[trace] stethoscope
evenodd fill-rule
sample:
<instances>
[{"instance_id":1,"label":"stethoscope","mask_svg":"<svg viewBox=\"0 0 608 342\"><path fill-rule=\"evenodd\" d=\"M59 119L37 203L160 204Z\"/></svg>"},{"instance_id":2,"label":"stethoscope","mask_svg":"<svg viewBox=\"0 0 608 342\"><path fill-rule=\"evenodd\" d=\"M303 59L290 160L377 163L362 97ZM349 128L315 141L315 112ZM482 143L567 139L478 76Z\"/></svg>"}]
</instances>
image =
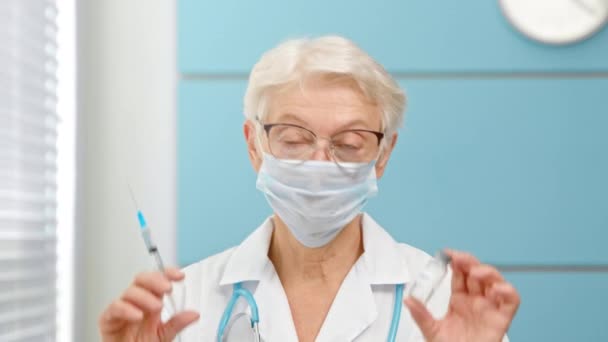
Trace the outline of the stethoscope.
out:
<instances>
[{"instance_id":1,"label":"stethoscope","mask_svg":"<svg viewBox=\"0 0 608 342\"><path fill-rule=\"evenodd\" d=\"M259 323L259 317L257 304L252 293L248 290L242 287L242 283L235 283L233 286L233 292L220 321L217 334L217 342L223 342L225 331L229 323L235 305L239 297L243 297L247 302L250 308L251 313L251 317L250 321L254 336L254 342L260 342ZM395 287L395 299L392 319L389 332L387 339L388 342L393 342L395 341L401 315L404 284L397 284Z\"/></svg>"}]
</instances>

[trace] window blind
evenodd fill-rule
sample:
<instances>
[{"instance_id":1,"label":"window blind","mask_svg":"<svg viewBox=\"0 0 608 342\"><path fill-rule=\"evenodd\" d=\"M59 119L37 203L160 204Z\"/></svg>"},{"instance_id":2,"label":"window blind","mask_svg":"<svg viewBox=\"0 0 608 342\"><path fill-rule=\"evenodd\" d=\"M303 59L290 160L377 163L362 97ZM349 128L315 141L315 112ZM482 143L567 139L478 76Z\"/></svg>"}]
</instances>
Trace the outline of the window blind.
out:
<instances>
[{"instance_id":1,"label":"window blind","mask_svg":"<svg viewBox=\"0 0 608 342\"><path fill-rule=\"evenodd\" d=\"M57 131L56 96L56 7L54 1L42 0L0 0L0 341L54 341L56 325L56 150Z\"/></svg>"}]
</instances>

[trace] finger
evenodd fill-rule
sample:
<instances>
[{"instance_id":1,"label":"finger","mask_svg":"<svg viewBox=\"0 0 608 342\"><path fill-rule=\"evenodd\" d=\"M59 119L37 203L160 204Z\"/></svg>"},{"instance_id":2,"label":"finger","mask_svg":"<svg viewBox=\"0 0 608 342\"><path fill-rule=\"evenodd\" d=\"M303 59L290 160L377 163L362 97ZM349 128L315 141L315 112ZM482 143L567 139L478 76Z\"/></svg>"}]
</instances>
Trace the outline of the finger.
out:
<instances>
[{"instance_id":1,"label":"finger","mask_svg":"<svg viewBox=\"0 0 608 342\"><path fill-rule=\"evenodd\" d=\"M481 296L484 294L483 289L483 285L481 281L480 280L470 276L470 274L465 276L465 278L467 289L469 295L477 296Z\"/></svg>"},{"instance_id":2,"label":"finger","mask_svg":"<svg viewBox=\"0 0 608 342\"><path fill-rule=\"evenodd\" d=\"M452 278L451 283L452 289L452 293L463 292L467 292L466 282L465 281L465 276L463 272L460 268L456 268L452 267Z\"/></svg>"},{"instance_id":3,"label":"finger","mask_svg":"<svg viewBox=\"0 0 608 342\"><path fill-rule=\"evenodd\" d=\"M142 272L135 277L134 284L135 286L146 289L154 294L158 297L162 297L166 293L170 292L172 288L172 285L170 281L163 273L157 272Z\"/></svg>"},{"instance_id":4,"label":"finger","mask_svg":"<svg viewBox=\"0 0 608 342\"><path fill-rule=\"evenodd\" d=\"M476 295L486 295L488 290L490 289L493 283L502 282L505 280L496 268L486 264L481 264L472 266L468 275L467 280L467 285L469 289L469 293Z\"/></svg>"},{"instance_id":5,"label":"finger","mask_svg":"<svg viewBox=\"0 0 608 342\"><path fill-rule=\"evenodd\" d=\"M111 325L117 321L127 321L131 322L140 321L144 316L142 311L138 308L130 303L126 302L122 300L116 300L110 304L106 311L102 315L99 323L102 330L109 325Z\"/></svg>"},{"instance_id":6,"label":"finger","mask_svg":"<svg viewBox=\"0 0 608 342\"><path fill-rule=\"evenodd\" d=\"M489 291L490 296L493 300L498 306L500 311L506 314L510 317L514 316L520 304L521 300L520 296L516 289L510 283L504 282L493 284L493 286Z\"/></svg>"},{"instance_id":7,"label":"finger","mask_svg":"<svg viewBox=\"0 0 608 342\"><path fill-rule=\"evenodd\" d=\"M480 263L478 259L469 253L447 249L444 251L451 259L451 263L453 268L458 268L462 269L464 273L468 273L471 267L475 265L479 265Z\"/></svg>"},{"instance_id":8,"label":"finger","mask_svg":"<svg viewBox=\"0 0 608 342\"><path fill-rule=\"evenodd\" d=\"M472 268L480 264L479 260L472 255L468 253L447 249L444 251L451 259L451 264L453 272L453 278L452 285L454 290L465 292L474 295L478 295L482 293L482 285L477 279L469 277L469 273ZM454 273L456 276L454 279Z\"/></svg>"},{"instance_id":9,"label":"finger","mask_svg":"<svg viewBox=\"0 0 608 342\"><path fill-rule=\"evenodd\" d=\"M174 316L167 322L163 326L164 337L163 340L172 341L178 333L182 331L184 328L198 320L200 316L197 312L191 311L186 311L178 313Z\"/></svg>"},{"instance_id":10,"label":"finger","mask_svg":"<svg viewBox=\"0 0 608 342\"><path fill-rule=\"evenodd\" d=\"M481 264L472 267L469 273L469 276L478 279L484 283L489 284L499 282L503 282L504 278L497 269L489 265L485 264Z\"/></svg>"},{"instance_id":11,"label":"finger","mask_svg":"<svg viewBox=\"0 0 608 342\"><path fill-rule=\"evenodd\" d=\"M412 316L426 340L432 340L436 334L438 330L438 323L422 303L416 299L412 297L407 297L404 301Z\"/></svg>"},{"instance_id":12,"label":"finger","mask_svg":"<svg viewBox=\"0 0 608 342\"><path fill-rule=\"evenodd\" d=\"M162 308L162 300L149 291L145 289L135 286L130 286L125 292L122 297L123 300L128 302L132 304L138 308L146 312L159 312Z\"/></svg>"},{"instance_id":13,"label":"finger","mask_svg":"<svg viewBox=\"0 0 608 342\"><path fill-rule=\"evenodd\" d=\"M180 281L184 279L185 275L180 269L173 267L166 267L164 273L167 278L172 281Z\"/></svg>"}]
</instances>

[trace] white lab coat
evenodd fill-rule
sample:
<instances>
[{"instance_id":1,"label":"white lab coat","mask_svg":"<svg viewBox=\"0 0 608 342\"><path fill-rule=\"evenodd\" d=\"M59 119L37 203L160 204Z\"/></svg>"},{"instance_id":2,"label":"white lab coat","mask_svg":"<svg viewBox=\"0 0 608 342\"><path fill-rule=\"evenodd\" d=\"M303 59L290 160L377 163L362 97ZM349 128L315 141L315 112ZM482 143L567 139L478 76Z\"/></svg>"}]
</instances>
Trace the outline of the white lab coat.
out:
<instances>
[{"instance_id":1,"label":"white lab coat","mask_svg":"<svg viewBox=\"0 0 608 342\"><path fill-rule=\"evenodd\" d=\"M261 339L266 342L282 342L297 341L297 335L286 296L272 263L267 256L273 225L272 220L268 219L238 246L200 261L185 268L186 277L182 285L174 287L174 295L185 309L192 309L200 312L200 320L181 332L181 342L215 341L219 322L233 291L233 284L240 282L253 293L259 309ZM320 342L366 341L386 341L393 314L396 284L410 282L428 262L430 256L422 251L406 244L398 243L367 214L363 214L362 225L364 252L346 276L327 315L316 340ZM450 296L451 271L429 302L428 307L435 317L439 317L446 314ZM423 341L420 331L404 306L401 317L396 341ZM240 299L233 313L250 312L244 300Z\"/></svg>"}]
</instances>

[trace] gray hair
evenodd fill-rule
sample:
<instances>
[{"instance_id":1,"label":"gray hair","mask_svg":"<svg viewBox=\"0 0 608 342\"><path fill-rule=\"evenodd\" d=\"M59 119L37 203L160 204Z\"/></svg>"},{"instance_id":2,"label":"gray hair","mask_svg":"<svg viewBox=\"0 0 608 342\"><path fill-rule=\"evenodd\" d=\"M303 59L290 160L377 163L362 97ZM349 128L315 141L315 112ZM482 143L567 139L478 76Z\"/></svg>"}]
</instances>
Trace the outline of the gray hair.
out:
<instances>
[{"instance_id":1,"label":"gray hair","mask_svg":"<svg viewBox=\"0 0 608 342\"><path fill-rule=\"evenodd\" d=\"M366 97L377 104L382 110L382 129L389 137L403 124L406 99L404 92L397 83L381 65L351 41L345 38L337 36L324 36L312 39L305 38L289 40L266 52L252 69L246 93L244 99L244 113L247 119L254 121L258 119L263 120L268 113L268 98L271 90L281 90L302 82L310 75L319 76L334 76L345 77L355 82Z\"/></svg>"}]
</instances>

